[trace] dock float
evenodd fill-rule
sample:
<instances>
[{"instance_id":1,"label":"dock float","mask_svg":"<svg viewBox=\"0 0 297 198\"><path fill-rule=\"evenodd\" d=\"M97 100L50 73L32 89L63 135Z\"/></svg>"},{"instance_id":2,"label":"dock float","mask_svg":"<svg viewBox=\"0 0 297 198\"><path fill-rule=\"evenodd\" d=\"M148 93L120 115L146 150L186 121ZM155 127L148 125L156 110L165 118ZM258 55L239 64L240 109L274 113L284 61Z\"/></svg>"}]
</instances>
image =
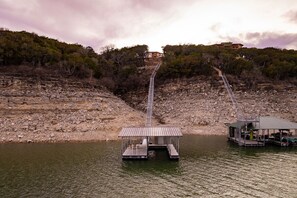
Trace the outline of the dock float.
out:
<instances>
[{"instance_id":1,"label":"dock float","mask_svg":"<svg viewBox=\"0 0 297 198\"><path fill-rule=\"evenodd\" d=\"M259 147L264 146L266 145L262 142L254 140L249 140L241 139L233 137L229 137L229 139L228 137L229 141L233 142L239 145L239 146L254 147Z\"/></svg>"},{"instance_id":2,"label":"dock float","mask_svg":"<svg viewBox=\"0 0 297 198\"><path fill-rule=\"evenodd\" d=\"M174 144L168 144L167 147L168 152L170 160L171 159L179 159L179 155L174 146L172 145Z\"/></svg>"}]
</instances>

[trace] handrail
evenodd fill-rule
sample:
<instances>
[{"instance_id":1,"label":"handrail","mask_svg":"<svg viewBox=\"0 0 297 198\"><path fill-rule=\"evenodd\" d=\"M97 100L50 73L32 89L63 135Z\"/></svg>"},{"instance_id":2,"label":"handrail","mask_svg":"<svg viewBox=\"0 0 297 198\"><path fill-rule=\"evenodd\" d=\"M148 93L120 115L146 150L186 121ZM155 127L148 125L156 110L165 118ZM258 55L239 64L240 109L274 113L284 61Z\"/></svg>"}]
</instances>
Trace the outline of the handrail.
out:
<instances>
[{"instance_id":1,"label":"handrail","mask_svg":"<svg viewBox=\"0 0 297 198\"><path fill-rule=\"evenodd\" d=\"M158 63L155 68L152 74L151 73L150 81L148 97L147 110L146 126L149 127L151 127L152 114L153 106L154 90L154 79L157 72L161 64L162 63Z\"/></svg>"},{"instance_id":2,"label":"handrail","mask_svg":"<svg viewBox=\"0 0 297 198\"><path fill-rule=\"evenodd\" d=\"M239 107L234 94L228 81L226 77L222 72L221 70L215 67L213 67L218 73L219 75L222 79L225 87L232 102L233 107L236 113L237 120L245 120L245 119Z\"/></svg>"}]
</instances>

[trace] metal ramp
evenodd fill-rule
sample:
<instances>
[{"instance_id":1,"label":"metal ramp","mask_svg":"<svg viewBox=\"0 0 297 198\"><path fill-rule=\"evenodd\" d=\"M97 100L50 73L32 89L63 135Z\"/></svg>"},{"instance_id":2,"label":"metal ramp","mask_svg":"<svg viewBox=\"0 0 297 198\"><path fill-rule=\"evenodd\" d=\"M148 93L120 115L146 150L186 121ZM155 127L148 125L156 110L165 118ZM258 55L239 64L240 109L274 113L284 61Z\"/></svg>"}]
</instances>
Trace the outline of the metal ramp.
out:
<instances>
[{"instance_id":1,"label":"metal ramp","mask_svg":"<svg viewBox=\"0 0 297 198\"><path fill-rule=\"evenodd\" d=\"M232 102L233 107L236 113L237 120L241 120L245 119L243 117L242 111L241 111L237 102L235 98L234 94L228 81L226 77L222 72L221 70L215 67L213 67L218 73L221 78L222 78L225 88L227 91L230 98Z\"/></svg>"},{"instance_id":2,"label":"metal ramp","mask_svg":"<svg viewBox=\"0 0 297 198\"><path fill-rule=\"evenodd\" d=\"M151 126L152 114L153 107L154 91L154 79L157 72L161 64L160 62L155 68L153 71L153 72L150 78L149 91L148 98L147 109L147 113L146 124L145 126L149 127Z\"/></svg>"}]
</instances>

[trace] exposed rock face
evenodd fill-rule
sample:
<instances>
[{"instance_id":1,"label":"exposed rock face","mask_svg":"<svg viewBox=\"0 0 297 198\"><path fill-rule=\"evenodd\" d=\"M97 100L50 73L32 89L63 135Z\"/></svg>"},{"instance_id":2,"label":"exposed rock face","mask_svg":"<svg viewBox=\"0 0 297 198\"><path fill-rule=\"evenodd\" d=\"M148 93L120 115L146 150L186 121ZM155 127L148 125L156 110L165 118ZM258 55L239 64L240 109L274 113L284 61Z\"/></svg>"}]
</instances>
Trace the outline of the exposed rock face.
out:
<instances>
[{"instance_id":1,"label":"exposed rock face","mask_svg":"<svg viewBox=\"0 0 297 198\"><path fill-rule=\"evenodd\" d=\"M88 87L80 83L73 81L51 80L39 82L35 80L26 78L27 79L8 76L0 76L0 142L42 142L75 141L108 140L116 139L121 128L125 126L140 126L144 124L145 118L145 114L130 107L125 102L104 89Z\"/></svg>"},{"instance_id":2,"label":"exposed rock face","mask_svg":"<svg viewBox=\"0 0 297 198\"><path fill-rule=\"evenodd\" d=\"M120 99L104 89L91 87L72 80L58 80L36 81L36 79L22 78L0 75L0 142L46 142L111 140L116 139L121 128L127 126L144 126L147 101L147 90L127 93L124 97L130 106ZM206 135L210 134L219 135L226 135L225 123L236 121L236 116L227 92L220 81L214 81L198 78L172 81L155 88L154 107L153 112L155 119L153 125L168 125L181 127L183 133ZM241 88L234 92L240 107L241 107L245 116L270 115L297 122L297 88L293 86L279 86L271 91L263 89L256 91L246 90Z\"/></svg>"},{"instance_id":3,"label":"exposed rock face","mask_svg":"<svg viewBox=\"0 0 297 198\"><path fill-rule=\"evenodd\" d=\"M174 81L155 88L154 113L155 117L162 123L168 125L180 126L184 134L189 133L207 135L212 134L217 135L226 134L226 128L224 123L236 122L236 114L234 110L230 99L227 92L224 87L222 82L218 81L212 82L209 80L196 78L192 79ZM246 117L265 116L273 116L286 119L297 122L297 91L296 87L284 86L280 86L278 91L274 90L270 91L265 90L251 91L253 90L243 91L234 91L239 106ZM127 101L131 101L131 105L140 110L145 110L146 104L145 91L141 93L130 93L127 97ZM134 97L137 95L143 95L143 97Z\"/></svg>"}]
</instances>

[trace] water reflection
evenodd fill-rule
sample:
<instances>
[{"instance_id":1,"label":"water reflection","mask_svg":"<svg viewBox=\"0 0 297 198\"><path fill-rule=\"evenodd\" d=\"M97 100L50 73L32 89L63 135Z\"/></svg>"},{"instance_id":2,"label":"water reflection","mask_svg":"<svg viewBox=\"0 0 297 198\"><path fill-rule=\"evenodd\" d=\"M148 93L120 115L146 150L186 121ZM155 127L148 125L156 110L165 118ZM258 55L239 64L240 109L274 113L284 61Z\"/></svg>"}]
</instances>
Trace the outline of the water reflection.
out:
<instances>
[{"instance_id":1,"label":"water reflection","mask_svg":"<svg viewBox=\"0 0 297 198\"><path fill-rule=\"evenodd\" d=\"M192 197L296 197L297 191L295 185L297 181L297 148L280 148L276 147L254 148L241 148L228 143L225 136L194 136L186 135L181 140L180 161L169 161L166 151L158 151L155 158L143 161L122 161L120 153L121 143L117 141L93 143L65 144L12 144L0 145L0 197L67 197L71 196L86 197L181 197L187 196Z\"/></svg>"},{"instance_id":2,"label":"water reflection","mask_svg":"<svg viewBox=\"0 0 297 198\"><path fill-rule=\"evenodd\" d=\"M168 155L166 150L160 150L156 151L155 157L151 158L147 160L136 160L130 161L132 160L126 160L122 162L122 167L124 171L128 171L132 173L138 174L143 172L154 173L159 174L157 173L170 174L176 174L180 172L180 170L179 161L175 161L168 159Z\"/></svg>"}]
</instances>

